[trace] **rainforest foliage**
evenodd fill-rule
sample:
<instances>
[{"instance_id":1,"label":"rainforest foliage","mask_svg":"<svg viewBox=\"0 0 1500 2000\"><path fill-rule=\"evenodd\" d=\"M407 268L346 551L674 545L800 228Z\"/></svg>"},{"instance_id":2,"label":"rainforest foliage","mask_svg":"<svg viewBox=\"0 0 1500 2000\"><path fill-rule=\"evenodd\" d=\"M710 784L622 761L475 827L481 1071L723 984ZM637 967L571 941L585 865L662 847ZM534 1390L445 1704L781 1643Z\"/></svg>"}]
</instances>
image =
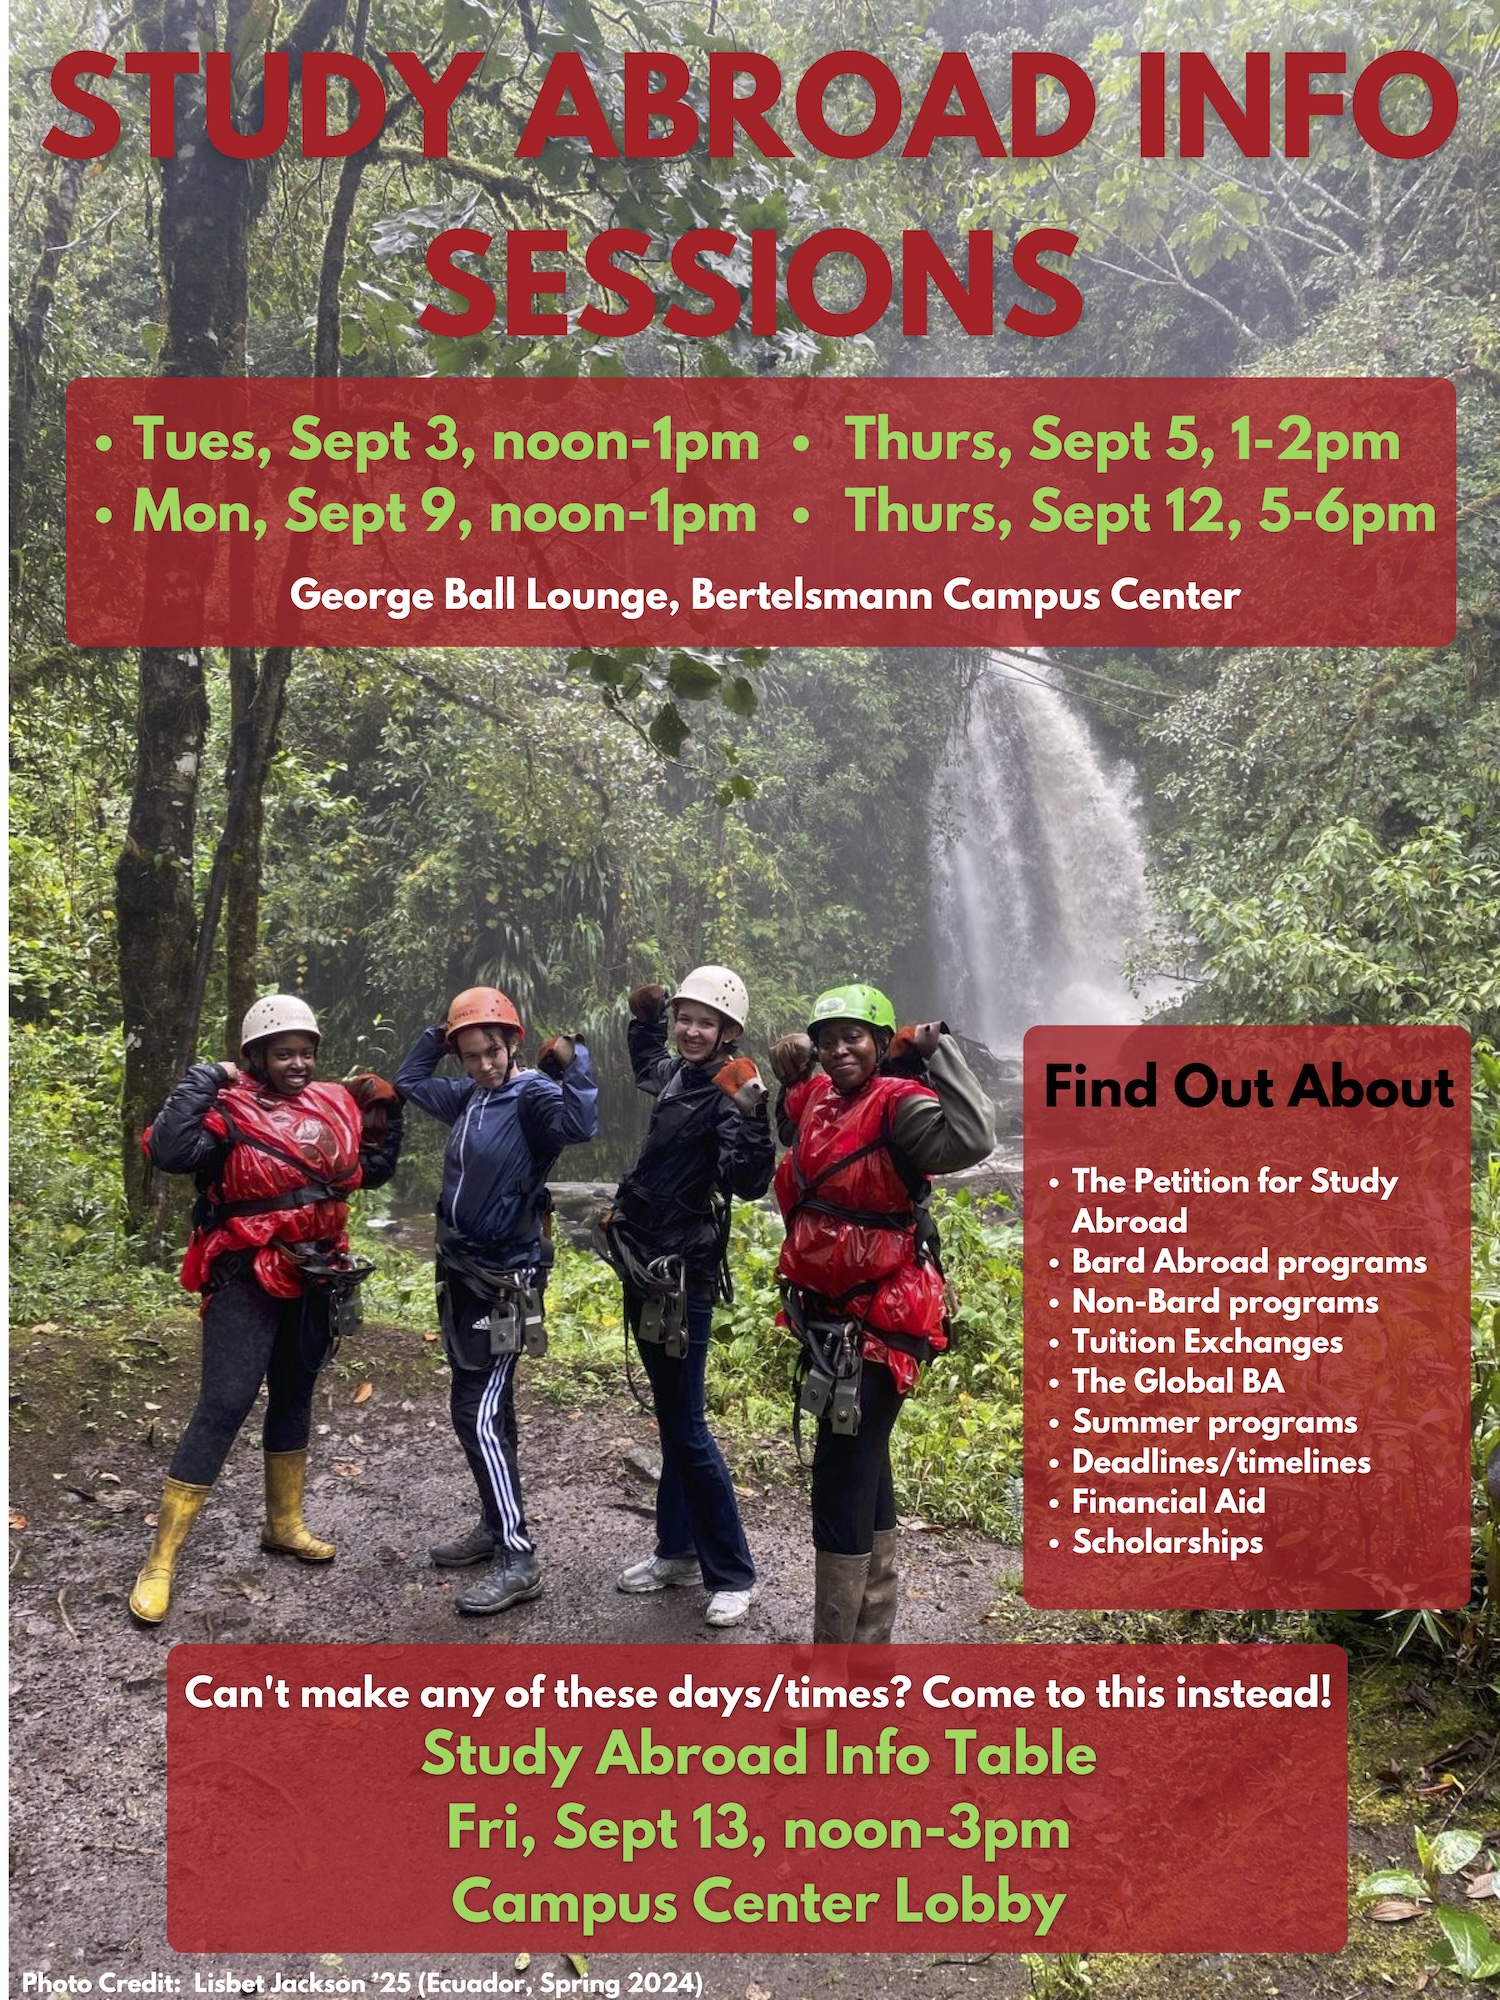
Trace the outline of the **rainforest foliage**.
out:
<instances>
[{"instance_id":1,"label":"rainforest foliage","mask_svg":"<svg viewBox=\"0 0 1500 2000\"><path fill-rule=\"evenodd\" d=\"M593 0L309 0L302 12L229 0L139 0L124 9L24 0L12 11L11 1007L16 1274L26 1311L49 1284L124 1302L162 1218L134 1141L186 1052L219 1053L252 991L294 985L325 1018L330 1069L390 1065L457 986L486 979L512 991L538 1035L569 1025L593 1036L605 1085L606 1134L574 1171L615 1172L641 1125L623 1061L623 992L708 957L736 964L753 992L752 1050L799 1021L812 993L853 971L893 987L902 1012L935 1011L929 865L946 823L942 754L976 661L938 652L779 652L731 657L180 649L120 657L70 647L63 625L63 390L79 374L1135 373L1444 375L1457 385L1459 421L1458 637L1443 649L1069 653L1056 662L1095 731L1139 770L1161 922L1136 951L1141 977L1171 977L1183 1019L1461 1022L1482 1038L1500 1034L1500 214L1500 34L1493 5L1429 7L1418 35L1395 1L1109 0L1042 8L1035 0L946 0L880 18L832 0L593 4ZM941 320L928 338L831 341L795 327L704 342L653 330L632 340L431 337L419 328L425 245L444 227L564 226L580 238L616 222L667 240L685 228L931 230L957 254L965 229L1072 228L1085 317L1058 342L975 341ZM664 159L601 161L563 140L530 161L513 155L540 64L563 46L583 49L608 110L626 49L772 48L789 74L824 50L857 44L919 81L944 47L967 49L994 105L1006 106L1012 48L1059 49L1102 81L1091 141L1061 158L977 161L967 142L936 145L926 160ZM398 94L381 138L345 161L150 159L141 93L110 156L84 164L45 154L51 65L66 48L419 49L434 72L456 47L483 47L484 69L455 112L451 158L424 158L415 108ZM1202 160L1141 160L1134 144L1133 51L1203 46L1231 77L1249 47L1345 48L1351 70L1417 39L1458 76L1463 113L1452 141L1425 160L1375 158L1340 123L1318 128L1309 159L1246 159L1212 130ZM1006 1504L1014 1383L997 1316L992 1357L974 1377L976 1435L1006 1437L976 1516L993 1526ZM1494 1127L1486 1115L1475 1154L1482 1199L1476 1325L1494 1353ZM996 1299L1014 1289L1011 1251L976 1235ZM910 1429L909 1488L924 1505L920 1418ZM189 134L202 106L183 84L178 123ZM664 301L675 283L658 251L647 264ZM1393 87L1387 117L1419 116Z\"/></svg>"}]
</instances>

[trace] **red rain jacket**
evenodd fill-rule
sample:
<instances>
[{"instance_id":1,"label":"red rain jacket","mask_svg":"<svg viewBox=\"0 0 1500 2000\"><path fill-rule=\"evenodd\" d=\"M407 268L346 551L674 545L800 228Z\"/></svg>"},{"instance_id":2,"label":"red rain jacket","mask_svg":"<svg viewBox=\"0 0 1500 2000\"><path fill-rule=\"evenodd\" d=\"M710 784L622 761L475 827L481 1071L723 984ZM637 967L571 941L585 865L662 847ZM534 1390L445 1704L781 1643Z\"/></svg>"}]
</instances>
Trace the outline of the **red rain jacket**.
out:
<instances>
[{"instance_id":1,"label":"red rain jacket","mask_svg":"<svg viewBox=\"0 0 1500 2000\"><path fill-rule=\"evenodd\" d=\"M301 1293L302 1279L294 1262L276 1248L277 1243L331 1241L338 1251L347 1251L347 1195L360 1184L361 1109L342 1083L313 1082L295 1097L280 1097L245 1075L220 1092L203 1121L203 1131L230 1142L217 1184L208 1191L217 1214L207 1226L195 1230L188 1245L180 1280L187 1290L201 1290L214 1260L223 1253L253 1248L255 1278L273 1296L292 1299ZM258 1213L227 1213L240 1204L254 1205Z\"/></svg>"},{"instance_id":2,"label":"red rain jacket","mask_svg":"<svg viewBox=\"0 0 1500 2000\"><path fill-rule=\"evenodd\" d=\"M943 1280L937 1268L917 1257L913 1197L891 1151L893 1112L902 1098L937 1094L916 1080L875 1075L855 1095L842 1097L822 1073L793 1086L784 1099L783 1113L796 1127L792 1144L778 1165L774 1187L788 1228L778 1270L781 1278L832 1301L877 1334L883 1330L927 1340L934 1352L945 1348ZM918 1366L912 1355L866 1340L866 1355L890 1367L903 1391L914 1384Z\"/></svg>"}]
</instances>

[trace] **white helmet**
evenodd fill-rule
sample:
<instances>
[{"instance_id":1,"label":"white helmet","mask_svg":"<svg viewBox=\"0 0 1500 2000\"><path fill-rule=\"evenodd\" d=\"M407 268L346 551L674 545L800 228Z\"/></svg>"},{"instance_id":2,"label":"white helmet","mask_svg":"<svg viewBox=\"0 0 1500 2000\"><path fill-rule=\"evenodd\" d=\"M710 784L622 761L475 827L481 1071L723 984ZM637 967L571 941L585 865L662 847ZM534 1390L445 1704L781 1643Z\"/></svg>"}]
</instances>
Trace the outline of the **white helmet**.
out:
<instances>
[{"instance_id":1,"label":"white helmet","mask_svg":"<svg viewBox=\"0 0 1500 2000\"><path fill-rule=\"evenodd\" d=\"M241 1034L241 1058L250 1045L274 1035L290 1032L306 1032L319 1042L321 1035L315 1015L305 1001L295 995L276 994L261 998L252 1005L243 1018Z\"/></svg>"},{"instance_id":2,"label":"white helmet","mask_svg":"<svg viewBox=\"0 0 1500 2000\"><path fill-rule=\"evenodd\" d=\"M690 971L670 997L669 1004L674 1006L681 1000L692 1000L710 1007L726 1017L737 1033L743 1032L748 1015L748 994L744 983L734 971L719 965L704 965Z\"/></svg>"}]
</instances>

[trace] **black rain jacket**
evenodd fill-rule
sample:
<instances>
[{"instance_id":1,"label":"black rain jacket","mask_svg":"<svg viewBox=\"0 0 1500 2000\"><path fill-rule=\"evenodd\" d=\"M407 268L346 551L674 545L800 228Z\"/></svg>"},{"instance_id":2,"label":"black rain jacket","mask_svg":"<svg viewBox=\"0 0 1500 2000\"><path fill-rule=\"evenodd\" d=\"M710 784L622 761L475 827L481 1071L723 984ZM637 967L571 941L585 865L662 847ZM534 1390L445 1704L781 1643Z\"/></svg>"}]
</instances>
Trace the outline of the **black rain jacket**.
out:
<instances>
[{"instance_id":1,"label":"black rain jacket","mask_svg":"<svg viewBox=\"0 0 1500 2000\"><path fill-rule=\"evenodd\" d=\"M666 1017L652 1023L630 1022L629 1049L637 1087L656 1099L642 1151L619 1185L615 1203L616 1225L632 1252L644 1261L664 1255L682 1256L688 1286L697 1292L713 1285L719 1268L728 1198L759 1199L771 1185L775 1150L766 1109L746 1117L713 1079L732 1052L721 1050L707 1064L693 1065L668 1051Z\"/></svg>"}]
</instances>

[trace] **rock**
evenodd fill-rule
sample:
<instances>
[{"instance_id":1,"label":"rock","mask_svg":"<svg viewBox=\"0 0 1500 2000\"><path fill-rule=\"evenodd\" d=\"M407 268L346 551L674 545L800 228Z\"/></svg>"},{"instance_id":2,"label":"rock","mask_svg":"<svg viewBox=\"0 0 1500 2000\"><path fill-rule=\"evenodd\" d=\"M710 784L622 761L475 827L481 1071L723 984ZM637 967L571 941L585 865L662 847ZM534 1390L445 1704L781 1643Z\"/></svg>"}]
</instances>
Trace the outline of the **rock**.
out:
<instances>
[{"instance_id":1,"label":"rock","mask_svg":"<svg viewBox=\"0 0 1500 2000\"><path fill-rule=\"evenodd\" d=\"M554 1226L574 1247L588 1247L592 1226L598 1214L614 1197L616 1183L603 1181L549 1182L549 1188L554 1204Z\"/></svg>"}]
</instances>

